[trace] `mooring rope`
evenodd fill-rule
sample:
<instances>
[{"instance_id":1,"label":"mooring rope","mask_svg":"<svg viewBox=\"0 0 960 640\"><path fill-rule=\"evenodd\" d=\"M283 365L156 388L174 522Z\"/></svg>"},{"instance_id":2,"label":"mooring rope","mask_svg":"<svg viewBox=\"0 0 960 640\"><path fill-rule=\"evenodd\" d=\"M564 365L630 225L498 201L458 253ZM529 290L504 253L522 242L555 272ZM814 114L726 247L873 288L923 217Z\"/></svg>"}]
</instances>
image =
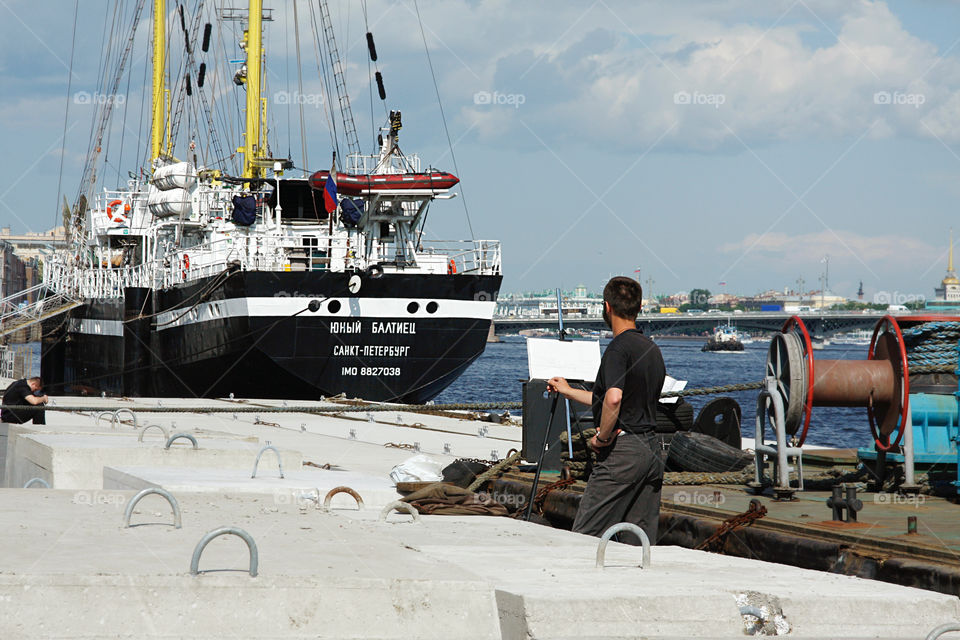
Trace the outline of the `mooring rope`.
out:
<instances>
[{"instance_id":1,"label":"mooring rope","mask_svg":"<svg viewBox=\"0 0 960 640\"><path fill-rule=\"evenodd\" d=\"M958 341L960 341L960 322L948 321L937 321L924 323L902 330L908 361L908 367L911 373L952 373L958 368Z\"/></svg>"}]
</instances>

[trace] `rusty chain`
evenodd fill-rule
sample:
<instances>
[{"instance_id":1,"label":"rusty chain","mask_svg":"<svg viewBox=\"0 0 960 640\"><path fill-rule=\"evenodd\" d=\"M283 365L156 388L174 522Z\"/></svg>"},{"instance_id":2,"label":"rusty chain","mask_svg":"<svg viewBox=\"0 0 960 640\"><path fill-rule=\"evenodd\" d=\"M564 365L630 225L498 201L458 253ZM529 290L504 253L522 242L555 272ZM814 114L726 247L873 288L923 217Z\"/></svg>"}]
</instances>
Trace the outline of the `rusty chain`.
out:
<instances>
[{"instance_id":1,"label":"rusty chain","mask_svg":"<svg viewBox=\"0 0 960 640\"><path fill-rule=\"evenodd\" d=\"M752 499L747 510L743 513L734 516L723 521L716 531L709 537L696 547L697 550L710 550L715 543L722 543L722 539L728 534L737 529L751 524L757 520L764 517L767 513L767 509L756 499Z\"/></svg>"}]
</instances>

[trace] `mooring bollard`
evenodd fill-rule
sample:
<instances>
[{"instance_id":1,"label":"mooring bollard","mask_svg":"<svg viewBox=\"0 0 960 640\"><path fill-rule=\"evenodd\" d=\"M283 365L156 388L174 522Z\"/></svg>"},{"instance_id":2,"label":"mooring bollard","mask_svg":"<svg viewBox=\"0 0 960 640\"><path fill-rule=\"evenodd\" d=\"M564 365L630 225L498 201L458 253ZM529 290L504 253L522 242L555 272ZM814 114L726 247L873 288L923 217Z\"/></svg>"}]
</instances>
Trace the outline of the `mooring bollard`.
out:
<instances>
[{"instance_id":1,"label":"mooring bollard","mask_svg":"<svg viewBox=\"0 0 960 640\"><path fill-rule=\"evenodd\" d=\"M176 433L168 438L164 448L168 450L170 449L173 442L179 439L187 439L192 443L194 451L198 449L198 443L196 438L190 434L180 432L182 433Z\"/></svg>"},{"instance_id":2,"label":"mooring bollard","mask_svg":"<svg viewBox=\"0 0 960 640\"><path fill-rule=\"evenodd\" d=\"M385 522L388 515L395 510L405 512L412 516L412 522L421 522L419 513L415 507L408 503L400 501L395 501L386 505L381 511L379 518L379 522Z\"/></svg>"},{"instance_id":3,"label":"mooring bollard","mask_svg":"<svg viewBox=\"0 0 960 640\"><path fill-rule=\"evenodd\" d=\"M327 493L324 499L323 508L329 511L333 496L342 493L346 493L353 497L356 501L358 510L363 510L365 505L360 495L354 489L344 486L338 486Z\"/></svg>"},{"instance_id":4,"label":"mooring bollard","mask_svg":"<svg viewBox=\"0 0 960 640\"><path fill-rule=\"evenodd\" d=\"M29 488L35 484L39 484L46 488L51 488L48 482L43 479L38 477L34 477L27 481L23 486L24 490L25 489Z\"/></svg>"},{"instance_id":5,"label":"mooring bollard","mask_svg":"<svg viewBox=\"0 0 960 640\"><path fill-rule=\"evenodd\" d=\"M596 568L604 568L605 551L610 538L615 534L620 532L627 531L634 533L640 539L642 546L642 563L639 568L649 568L651 561L650 540L642 528L632 523L623 522L614 525L607 529L603 534L597 550L596 559Z\"/></svg>"},{"instance_id":6,"label":"mooring bollard","mask_svg":"<svg viewBox=\"0 0 960 640\"><path fill-rule=\"evenodd\" d=\"M268 442L265 446L261 448L257 455L251 476L251 478L255 478L261 457L265 451L271 450L276 454L279 473L281 480L284 476L282 467L282 463L279 450Z\"/></svg>"},{"instance_id":7,"label":"mooring bollard","mask_svg":"<svg viewBox=\"0 0 960 640\"><path fill-rule=\"evenodd\" d=\"M234 535L240 537L247 545L249 550L250 560L249 573L251 577L256 577L258 573L258 552L256 544L251 535L244 530L236 527L222 527L206 533L195 548L192 556L190 572L193 575L199 575L199 563L201 555L205 547L215 538L224 535Z\"/></svg>"},{"instance_id":8,"label":"mooring bollard","mask_svg":"<svg viewBox=\"0 0 960 640\"><path fill-rule=\"evenodd\" d=\"M148 424L141 429L138 438L138 442L143 442L144 435L147 430L153 428L160 429L163 434L165 441L169 439L169 434L167 429L161 425L157 424Z\"/></svg>"},{"instance_id":9,"label":"mooring bollard","mask_svg":"<svg viewBox=\"0 0 960 640\"><path fill-rule=\"evenodd\" d=\"M177 500L167 490L160 488L155 487L143 489L135 495L128 503L125 509L124 520L124 528L130 528L130 519L136 505L140 500L148 495L155 494L159 495L167 500L172 509L174 518L174 525L177 529L181 528L182 524L181 512Z\"/></svg>"}]
</instances>

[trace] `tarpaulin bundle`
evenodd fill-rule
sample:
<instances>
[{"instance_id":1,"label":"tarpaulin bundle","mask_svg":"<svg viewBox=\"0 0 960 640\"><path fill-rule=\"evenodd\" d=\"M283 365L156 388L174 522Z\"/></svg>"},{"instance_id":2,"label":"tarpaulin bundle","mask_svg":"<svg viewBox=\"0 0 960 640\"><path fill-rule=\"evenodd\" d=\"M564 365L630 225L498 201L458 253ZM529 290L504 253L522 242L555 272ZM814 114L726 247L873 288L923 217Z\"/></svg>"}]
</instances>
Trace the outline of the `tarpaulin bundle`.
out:
<instances>
[{"instance_id":1,"label":"tarpaulin bundle","mask_svg":"<svg viewBox=\"0 0 960 640\"><path fill-rule=\"evenodd\" d=\"M443 483L434 483L405 497L403 501L409 503L417 509L419 513L429 515L472 515L505 516L509 514L507 508L493 499L487 494L478 494L463 488Z\"/></svg>"}]
</instances>

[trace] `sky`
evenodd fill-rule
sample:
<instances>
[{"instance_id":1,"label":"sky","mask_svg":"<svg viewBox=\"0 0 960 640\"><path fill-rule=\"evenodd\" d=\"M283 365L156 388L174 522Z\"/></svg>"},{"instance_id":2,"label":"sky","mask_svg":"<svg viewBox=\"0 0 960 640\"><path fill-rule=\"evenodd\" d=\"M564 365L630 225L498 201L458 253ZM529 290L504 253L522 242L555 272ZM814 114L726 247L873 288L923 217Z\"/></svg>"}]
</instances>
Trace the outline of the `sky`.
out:
<instances>
[{"instance_id":1,"label":"sky","mask_svg":"<svg viewBox=\"0 0 960 640\"><path fill-rule=\"evenodd\" d=\"M368 151L388 108L403 112L400 146L429 165L459 174L458 199L434 204L428 222L428 238L467 239L500 239L503 248L504 292L585 286L598 291L611 274L639 275L646 293L671 293L697 288L748 295L769 289L816 289L828 264L830 290L853 297L861 280L867 297L899 302L931 296L946 268L949 239L960 195L960 3L931 0L907 2L801 0L664 2L453 0L330 1L361 146ZM48 230L58 219L63 194L72 201L78 190L100 83L101 54L113 35L113 65L127 36L127 24L112 24L115 2L84 0L74 21L75 0L0 0L0 125L5 153L0 154L0 223L18 232ZM275 156L289 153L300 167L303 155L297 103L303 103L309 170L329 168L332 149L326 96L318 72L310 25L310 2L298 0L303 91L298 90L292 0L264 0L275 19L267 25L267 97ZM150 6L141 19L110 127L98 188L115 187L143 163L149 120L144 109ZM210 52L210 98L226 106L243 100L243 89L232 85L230 60L241 54L225 29ZM372 95L363 33L373 32L387 94L385 105ZM228 150L239 145L233 123L223 125ZM171 0L171 48L182 47ZM135 2L125 0L123 16L130 17ZM188 18L200 0L186 0Z\"/></svg>"}]
</instances>

